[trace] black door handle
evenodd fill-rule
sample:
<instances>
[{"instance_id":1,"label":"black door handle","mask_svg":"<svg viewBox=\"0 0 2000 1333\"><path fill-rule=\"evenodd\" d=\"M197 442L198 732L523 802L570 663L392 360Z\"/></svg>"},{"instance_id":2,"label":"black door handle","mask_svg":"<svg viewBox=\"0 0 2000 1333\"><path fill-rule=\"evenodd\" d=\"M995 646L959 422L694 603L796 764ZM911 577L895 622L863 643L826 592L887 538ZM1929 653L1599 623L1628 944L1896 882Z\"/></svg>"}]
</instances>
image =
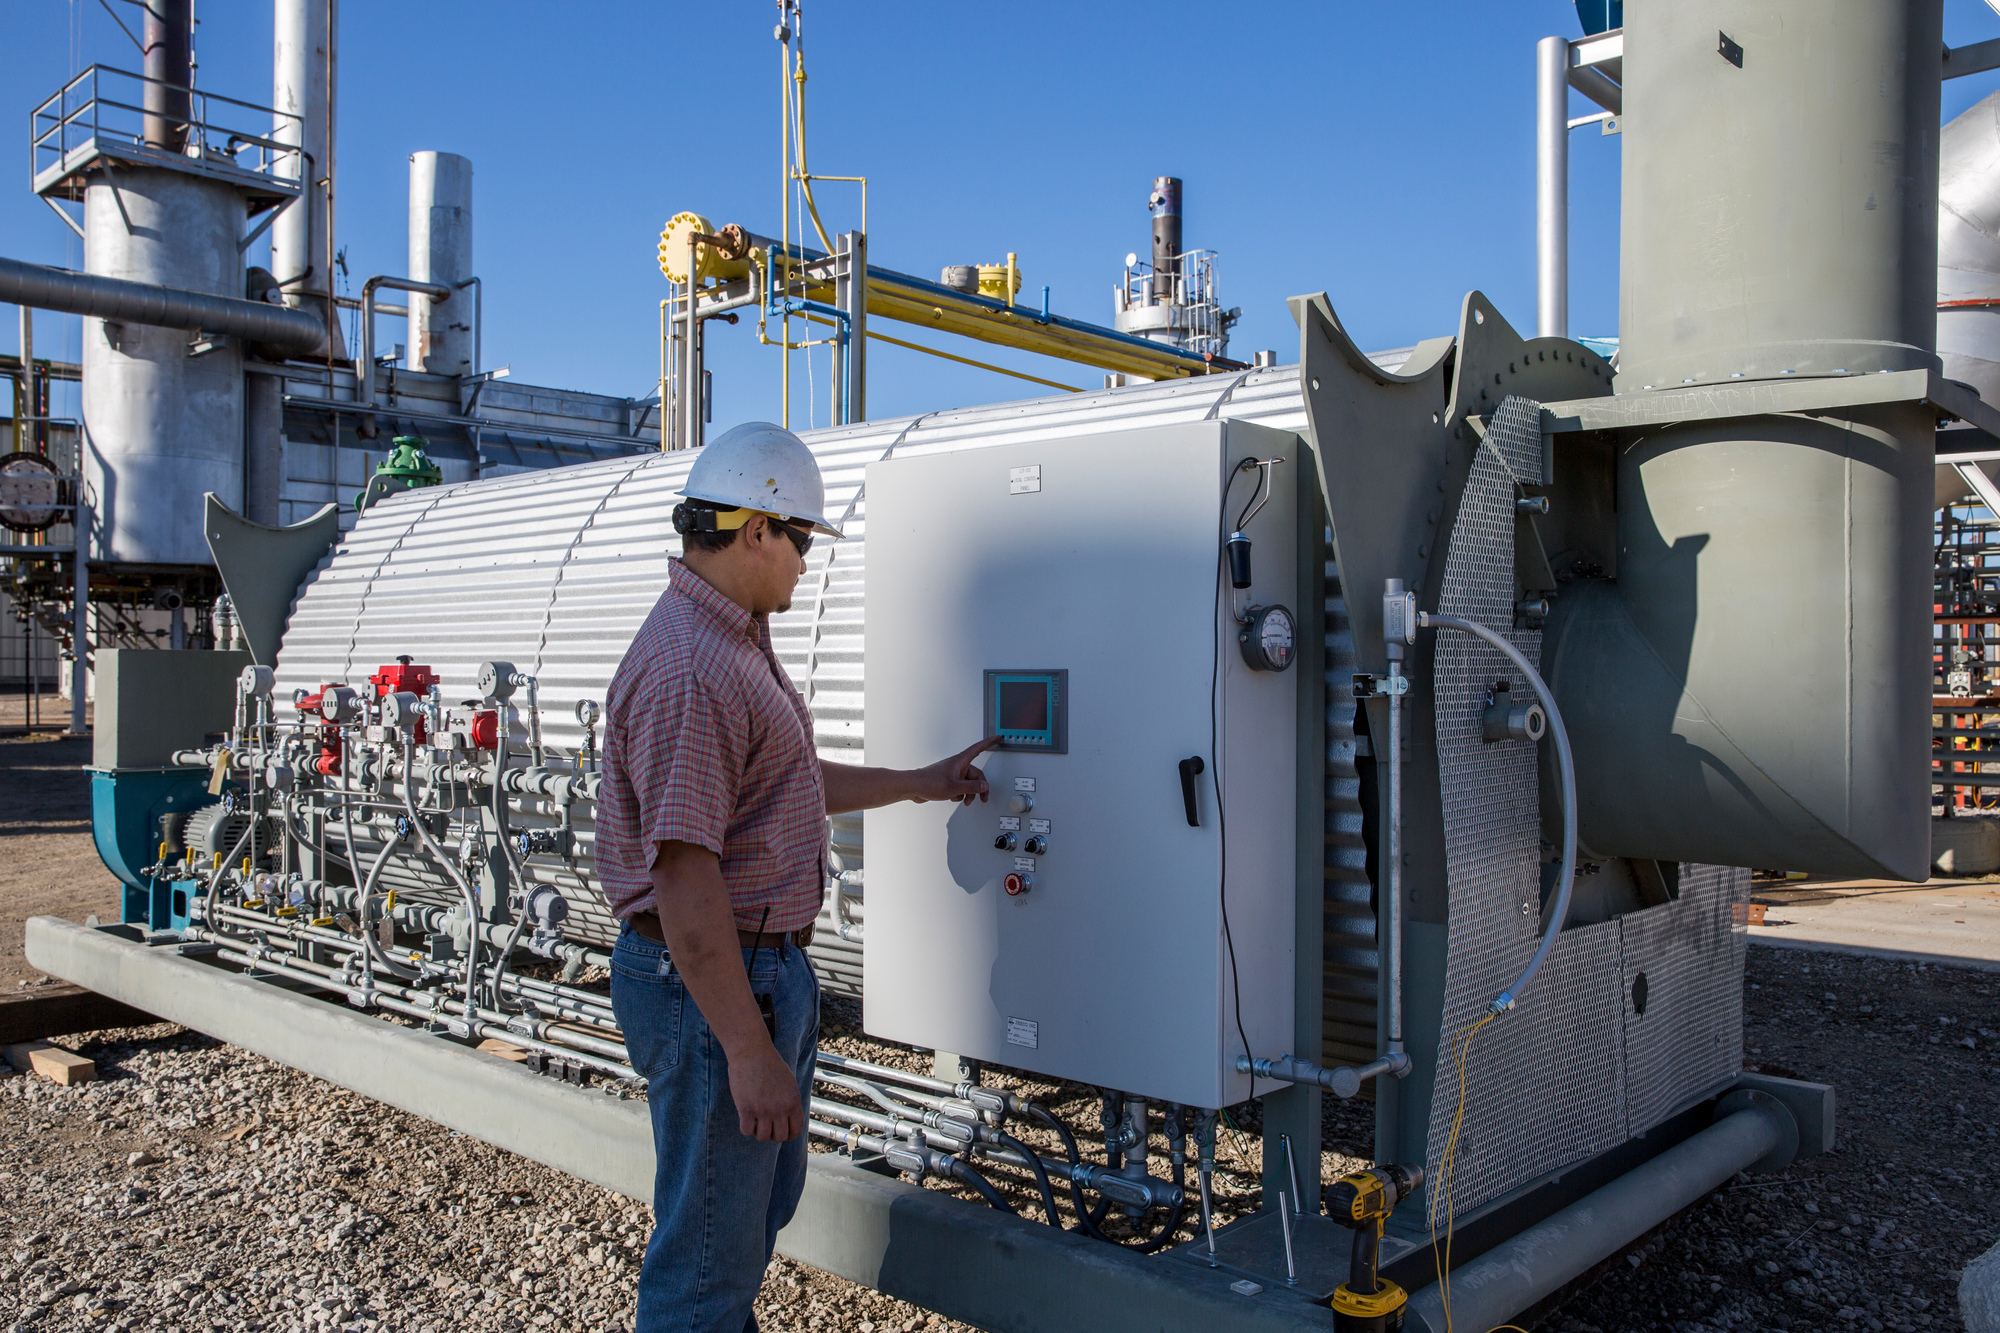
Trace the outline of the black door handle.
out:
<instances>
[{"instance_id":1,"label":"black door handle","mask_svg":"<svg viewBox=\"0 0 2000 1333\"><path fill-rule=\"evenodd\" d=\"M1196 782L1196 777L1205 770L1205 762L1199 755L1180 760L1178 765L1187 823L1191 827L1199 827Z\"/></svg>"}]
</instances>

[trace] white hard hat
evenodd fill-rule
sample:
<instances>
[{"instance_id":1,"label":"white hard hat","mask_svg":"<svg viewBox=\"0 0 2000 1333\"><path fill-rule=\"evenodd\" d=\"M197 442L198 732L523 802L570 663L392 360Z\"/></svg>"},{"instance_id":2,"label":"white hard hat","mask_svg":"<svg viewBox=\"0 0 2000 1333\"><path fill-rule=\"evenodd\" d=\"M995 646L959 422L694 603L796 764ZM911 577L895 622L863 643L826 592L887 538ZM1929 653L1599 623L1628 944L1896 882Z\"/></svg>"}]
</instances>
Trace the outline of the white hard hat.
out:
<instances>
[{"instance_id":1,"label":"white hard hat","mask_svg":"<svg viewBox=\"0 0 2000 1333\"><path fill-rule=\"evenodd\" d=\"M700 449L680 494L727 508L742 508L776 515L811 525L816 530L835 537L843 535L824 515L824 484L815 457L797 435L771 422L750 422L736 426Z\"/></svg>"}]
</instances>

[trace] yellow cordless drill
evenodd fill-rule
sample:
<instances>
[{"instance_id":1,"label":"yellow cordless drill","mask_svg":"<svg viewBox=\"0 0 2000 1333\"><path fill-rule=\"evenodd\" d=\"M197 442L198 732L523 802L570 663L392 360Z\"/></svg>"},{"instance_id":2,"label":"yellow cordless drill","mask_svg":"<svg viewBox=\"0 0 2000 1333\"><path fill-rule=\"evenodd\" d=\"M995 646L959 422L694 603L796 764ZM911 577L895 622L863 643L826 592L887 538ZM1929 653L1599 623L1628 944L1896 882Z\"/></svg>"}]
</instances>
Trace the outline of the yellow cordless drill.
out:
<instances>
[{"instance_id":1,"label":"yellow cordless drill","mask_svg":"<svg viewBox=\"0 0 2000 1333\"><path fill-rule=\"evenodd\" d=\"M1328 1216L1355 1231L1349 1280L1335 1290L1331 1303L1337 1333L1392 1333L1403 1328L1407 1293L1379 1275L1380 1245L1386 1222L1396 1206L1422 1186L1425 1177L1421 1168L1389 1165L1356 1172L1336 1181L1325 1193Z\"/></svg>"}]
</instances>

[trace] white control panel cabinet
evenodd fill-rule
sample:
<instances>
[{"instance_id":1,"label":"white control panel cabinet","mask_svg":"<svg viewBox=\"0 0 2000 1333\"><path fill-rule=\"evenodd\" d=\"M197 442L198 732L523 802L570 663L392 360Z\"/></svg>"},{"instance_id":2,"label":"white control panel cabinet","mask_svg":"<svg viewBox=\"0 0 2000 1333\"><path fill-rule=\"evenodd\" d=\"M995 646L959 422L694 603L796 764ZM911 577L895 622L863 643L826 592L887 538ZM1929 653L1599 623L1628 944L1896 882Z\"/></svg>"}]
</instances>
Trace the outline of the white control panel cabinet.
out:
<instances>
[{"instance_id":1,"label":"white control panel cabinet","mask_svg":"<svg viewBox=\"0 0 2000 1333\"><path fill-rule=\"evenodd\" d=\"M1298 436L1242 423L1210 422L893 459L867 469L866 728L868 763L905 768L929 763L997 730L1008 739L982 761L994 799L971 807L906 803L866 813L865 1029L872 1035L1142 1096L1212 1109L1248 1098L1252 1080L1233 1068L1246 1036L1260 1057L1293 1048L1296 671L1251 668L1237 613L1279 604L1296 613ZM1261 480L1270 494L1249 524L1254 583L1235 593L1220 547ZM1282 614L1263 623L1264 662L1287 657ZM1181 765L1196 760L1194 823L1188 819ZM1276 467L1238 469L1243 460L1276 458Z\"/></svg>"}]
</instances>

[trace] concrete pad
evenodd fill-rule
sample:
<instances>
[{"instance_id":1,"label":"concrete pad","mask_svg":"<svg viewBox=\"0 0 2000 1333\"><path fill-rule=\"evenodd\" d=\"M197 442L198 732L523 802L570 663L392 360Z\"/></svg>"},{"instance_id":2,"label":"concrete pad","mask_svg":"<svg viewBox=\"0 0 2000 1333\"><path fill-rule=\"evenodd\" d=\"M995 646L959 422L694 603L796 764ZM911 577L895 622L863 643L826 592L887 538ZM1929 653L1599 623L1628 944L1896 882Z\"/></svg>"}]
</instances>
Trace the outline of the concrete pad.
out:
<instances>
[{"instance_id":1,"label":"concrete pad","mask_svg":"<svg viewBox=\"0 0 2000 1333\"><path fill-rule=\"evenodd\" d=\"M1753 942L1774 946L1854 954L2000 971L2000 881L1934 879L1923 885L1878 880L1760 882L1752 885L1752 900L1765 907L1763 922L1747 928Z\"/></svg>"}]
</instances>

